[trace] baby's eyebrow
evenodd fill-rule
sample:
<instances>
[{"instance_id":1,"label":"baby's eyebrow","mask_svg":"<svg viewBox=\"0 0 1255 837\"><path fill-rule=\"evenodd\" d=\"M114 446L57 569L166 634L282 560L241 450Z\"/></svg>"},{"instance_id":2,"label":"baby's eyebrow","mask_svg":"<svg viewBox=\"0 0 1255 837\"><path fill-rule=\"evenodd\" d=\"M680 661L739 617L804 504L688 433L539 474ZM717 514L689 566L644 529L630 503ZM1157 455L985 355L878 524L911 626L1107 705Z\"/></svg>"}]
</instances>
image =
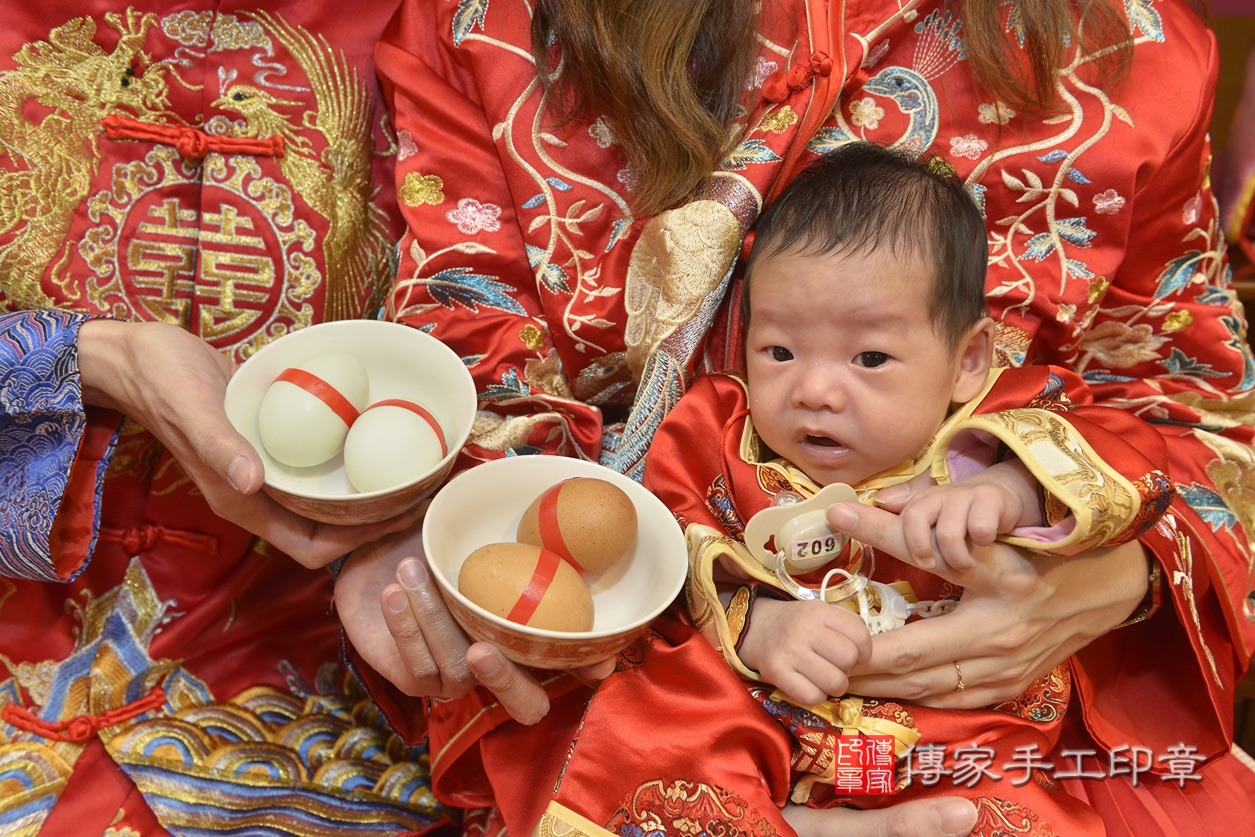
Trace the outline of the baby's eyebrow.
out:
<instances>
[{"instance_id":1,"label":"baby's eyebrow","mask_svg":"<svg viewBox=\"0 0 1255 837\"><path fill-rule=\"evenodd\" d=\"M909 321L908 317L897 313L868 311L849 315L844 324L871 332L880 333L886 332L896 334L901 333L903 326Z\"/></svg>"}]
</instances>

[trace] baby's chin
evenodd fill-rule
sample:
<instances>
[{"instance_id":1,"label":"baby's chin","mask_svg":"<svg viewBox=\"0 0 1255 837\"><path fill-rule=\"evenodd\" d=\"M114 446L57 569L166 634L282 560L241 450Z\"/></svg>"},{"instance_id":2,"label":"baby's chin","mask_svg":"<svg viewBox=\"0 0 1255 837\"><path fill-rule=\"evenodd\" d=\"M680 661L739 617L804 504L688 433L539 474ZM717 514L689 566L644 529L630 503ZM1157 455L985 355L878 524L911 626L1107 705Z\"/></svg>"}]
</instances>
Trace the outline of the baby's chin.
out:
<instances>
[{"instance_id":1,"label":"baby's chin","mask_svg":"<svg viewBox=\"0 0 1255 837\"><path fill-rule=\"evenodd\" d=\"M832 467L806 461L804 457L800 457L803 461L793 463L798 467L820 487L841 483L853 486L857 486L877 472L854 464L844 467Z\"/></svg>"},{"instance_id":2,"label":"baby's chin","mask_svg":"<svg viewBox=\"0 0 1255 837\"><path fill-rule=\"evenodd\" d=\"M808 474L820 487L824 487L835 484L845 484L856 488L868 477L856 475L851 477L842 474L827 474L821 475L817 478L815 474Z\"/></svg>"}]
</instances>

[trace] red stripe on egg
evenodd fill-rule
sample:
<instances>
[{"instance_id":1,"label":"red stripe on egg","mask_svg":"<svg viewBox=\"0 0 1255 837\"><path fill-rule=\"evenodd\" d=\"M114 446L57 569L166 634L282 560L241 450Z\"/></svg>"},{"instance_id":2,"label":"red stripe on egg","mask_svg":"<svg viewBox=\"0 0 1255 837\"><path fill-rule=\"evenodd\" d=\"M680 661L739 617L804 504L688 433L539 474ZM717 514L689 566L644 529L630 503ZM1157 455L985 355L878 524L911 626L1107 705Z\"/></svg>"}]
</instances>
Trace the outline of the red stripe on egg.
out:
<instances>
[{"instance_id":1,"label":"red stripe on egg","mask_svg":"<svg viewBox=\"0 0 1255 837\"><path fill-rule=\"evenodd\" d=\"M360 414L355 406L334 387L314 374L298 368L288 368L275 380L290 383L305 390L326 404L346 425L351 427Z\"/></svg>"},{"instance_id":2,"label":"red stripe on egg","mask_svg":"<svg viewBox=\"0 0 1255 837\"><path fill-rule=\"evenodd\" d=\"M536 566L530 580L506 618L510 621L526 625L535 613L556 575L559 564L563 559L553 551L540 547Z\"/></svg>"},{"instance_id":3,"label":"red stripe on egg","mask_svg":"<svg viewBox=\"0 0 1255 837\"><path fill-rule=\"evenodd\" d=\"M371 405L370 409L382 406L392 406L409 410L424 419L432 429L440 443L442 458L448 454L448 446L442 428L432 413L417 403L401 399L386 399Z\"/></svg>"},{"instance_id":4,"label":"red stripe on egg","mask_svg":"<svg viewBox=\"0 0 1255 837\"><path fill-rule=\"evenodd\" d=\"M538 509L537 524L543 547L553 551L583 574L583 570L566 544L562 533L558 515L558 500L564 481L551 488L543 495Z\"/></svg>"}]
</instances>

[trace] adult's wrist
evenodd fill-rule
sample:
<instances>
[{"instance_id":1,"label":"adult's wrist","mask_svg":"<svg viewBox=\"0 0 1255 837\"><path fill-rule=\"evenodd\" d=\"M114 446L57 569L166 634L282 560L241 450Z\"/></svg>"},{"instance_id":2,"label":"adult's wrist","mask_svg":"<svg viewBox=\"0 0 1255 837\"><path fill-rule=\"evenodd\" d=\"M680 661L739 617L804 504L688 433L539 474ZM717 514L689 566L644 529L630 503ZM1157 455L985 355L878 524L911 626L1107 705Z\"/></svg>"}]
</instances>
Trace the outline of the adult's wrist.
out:
<instances>
[{"instance_id":1,"label":"adult's wrist","mask_svg":"<svg viewBox=\"0 0 1255 837\"><path fill-rule=\"evenodd\" d=\"M76 348L83 404L126 412L117 388L124 376L128 351L127 346L130 324L110 318L95 318L85 322L79 327Z\"/></svg>"},{"instance_id":2,"label":"adult's wrist","mask_svg":"<svg viewBox=\"0 0 1255 837\"><path fill-rule=\"evenodd\" d=\"M1115 628L1123 628L1147 620L1157 612L1162 603L1162 583L1163 571L1160 564L1152 552L1142 547L1148 566L1146 577L1146 589L1142 598L1131 614Z\"/></svg>"}]
</instances>

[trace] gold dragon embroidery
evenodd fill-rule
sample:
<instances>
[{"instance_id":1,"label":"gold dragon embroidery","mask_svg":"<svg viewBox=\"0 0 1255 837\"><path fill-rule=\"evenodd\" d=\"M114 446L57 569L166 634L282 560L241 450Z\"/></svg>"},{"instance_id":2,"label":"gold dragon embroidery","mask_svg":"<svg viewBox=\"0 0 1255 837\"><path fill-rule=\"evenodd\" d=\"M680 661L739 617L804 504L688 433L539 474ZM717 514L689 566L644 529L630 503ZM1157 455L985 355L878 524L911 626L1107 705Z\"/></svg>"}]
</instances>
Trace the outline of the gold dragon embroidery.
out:
<instances>
[{"instance_id":1,"label":"gold dragon embroidery","mask_svg":"<svg viewBox=\"0 0 1255 837\"><path fill-rule=\"evenodd\" d=\"M118 110L137 116L167 107L167 90L164 75L159 69L143 70L151 61L143 49L149 32L157 23L156 15L128 11L105 13L105 22L122 36L110 52L95 44L96 22L89 17L76 18L51 31L48 41L25 45L14 57L17 69L0 74L0 161L6 164L0 174L0 272L5 278L6 298L0 309L16 304L42 308L55 304L40 286L46 270L64 244L75 213L87 195L103 157L97 143L100 121Z\"/></svg>"}]
</instances>

